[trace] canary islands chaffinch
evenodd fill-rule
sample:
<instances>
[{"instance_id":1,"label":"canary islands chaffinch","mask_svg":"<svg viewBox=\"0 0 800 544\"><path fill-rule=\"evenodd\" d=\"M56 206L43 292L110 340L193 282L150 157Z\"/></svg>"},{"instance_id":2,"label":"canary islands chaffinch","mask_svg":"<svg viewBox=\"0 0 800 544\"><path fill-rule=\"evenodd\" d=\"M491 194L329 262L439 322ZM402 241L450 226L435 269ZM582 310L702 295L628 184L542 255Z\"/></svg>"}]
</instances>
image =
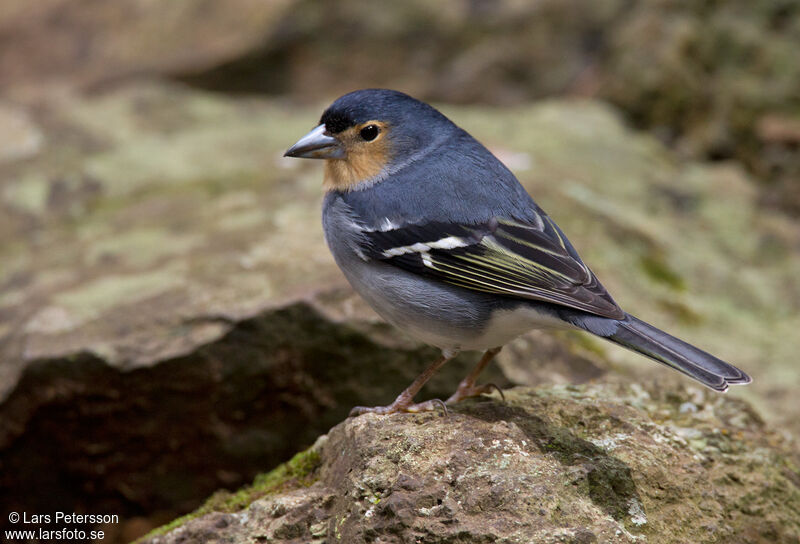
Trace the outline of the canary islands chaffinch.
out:
<instances>
[{"instance_id":1,"label":"canary islands chaffinch","mask_svg":"<svg viewBox=\"0 0 800 544\"><path fill-rule=\"evenodd\" d=\"M608 293L553 220L530 197L512 173L490 151L434 108L398 91L372 89L353 92L340 97L323 113L319 125L286 151L286 156L325 159L323 221L325 238L335 260L353 287L384 319L413 336L440 349L442 354L389 406L354 408L353 413L374 412L384 414L432 409L436 401L414 404L413 397L440 367L462 350L481 350L485 352L475 369L462 381L447 403L488 392L489 385L476 385L476 377L507 342L531 329L557 327L583 330L637 352L678 371L721 393L731 384L749 384L750 377L737 368L624 312Z\"/></svg>"}]
</instances>

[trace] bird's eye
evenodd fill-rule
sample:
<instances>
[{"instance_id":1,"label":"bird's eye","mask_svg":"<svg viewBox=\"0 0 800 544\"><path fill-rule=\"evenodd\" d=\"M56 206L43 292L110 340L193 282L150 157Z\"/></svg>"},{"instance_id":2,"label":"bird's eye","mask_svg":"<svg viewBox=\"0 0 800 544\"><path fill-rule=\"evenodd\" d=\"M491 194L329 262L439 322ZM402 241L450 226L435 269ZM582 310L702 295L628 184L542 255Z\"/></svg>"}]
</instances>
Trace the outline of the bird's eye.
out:
<instances>
[{"instance_id":1,"label":"bird's eye","mask_svg":"<svg viewBox=\"0 0 800 544\"><path fill-rule=\"evenodd\" d=\"M365 127L360 130L360 136L366 141L371 141L375 139L379 134L379 130L378 126L372 124Z\"/></svg>"}]
</instances>

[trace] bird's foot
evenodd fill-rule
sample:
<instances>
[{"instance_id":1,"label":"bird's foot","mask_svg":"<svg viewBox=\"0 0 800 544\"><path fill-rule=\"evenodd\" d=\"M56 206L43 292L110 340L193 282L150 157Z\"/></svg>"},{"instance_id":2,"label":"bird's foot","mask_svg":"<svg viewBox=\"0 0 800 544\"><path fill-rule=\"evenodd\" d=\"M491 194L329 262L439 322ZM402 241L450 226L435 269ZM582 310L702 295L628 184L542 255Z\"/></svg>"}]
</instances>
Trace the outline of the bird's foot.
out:
<instances>
[{"instance_id":1,"label":"bird's foot","mask_svg":"<svg viewBox=\"0 0 800 544\"><path fill-rule=\"evenodd\" d=\"M478 396L496 391L499 393L504 402L505 398L503 392L500 387L493 383L482 385L478 385L466 379L460 383L458 388L455 393L448 398L445 402L447 404L454 404L464 399Z\"/></svg>"},{"instance_id":2,"label":"bird's foot","mask_svg":"<svg viewBox=\"0 0 800 544\"><path fill-rule=\"evenodd\" d=\"M442 409L445 416L448 415L447 407L443 401L439 399L434 399L419 403L412 403L403 399L399 398L389 405L373 407L356 406L349 412L349 417L354 417L368 413L373 413L381 415L388 415L400 412L415 413Z\"/></svg>"}]
</instances>

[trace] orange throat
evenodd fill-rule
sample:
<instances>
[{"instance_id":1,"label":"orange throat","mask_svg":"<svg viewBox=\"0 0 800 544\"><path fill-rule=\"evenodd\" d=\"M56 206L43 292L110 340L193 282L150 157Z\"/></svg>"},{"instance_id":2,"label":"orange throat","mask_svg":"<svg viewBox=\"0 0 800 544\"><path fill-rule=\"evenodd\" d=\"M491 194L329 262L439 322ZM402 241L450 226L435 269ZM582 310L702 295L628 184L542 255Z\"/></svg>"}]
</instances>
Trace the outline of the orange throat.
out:
<instances>
[{"instance_id":1,"label":"orange throat","mask_svg":"<svg viewBox=\"0 0 800 544\"><path fill-rule=\"evenodd\" d=\"M350 191L360 184L374 178L383 172L389 160L389 154L386 146L380 145L369 151L363 150L359 152L348 153L347 159L331 159L325 161L323 186L326 191L334 190L341 191Z\"/></svg>"}]
</instances>

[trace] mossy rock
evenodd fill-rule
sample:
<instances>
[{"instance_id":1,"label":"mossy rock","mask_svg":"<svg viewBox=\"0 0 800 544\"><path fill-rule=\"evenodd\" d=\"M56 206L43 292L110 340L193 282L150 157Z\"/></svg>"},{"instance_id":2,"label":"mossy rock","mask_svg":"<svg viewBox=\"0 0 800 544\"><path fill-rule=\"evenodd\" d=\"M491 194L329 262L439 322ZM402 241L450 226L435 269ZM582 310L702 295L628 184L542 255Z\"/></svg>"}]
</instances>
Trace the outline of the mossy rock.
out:
<instances>
[{"instance_id":1,"label":"mossy rock","mask_svg":"<svg viewBox=\"0 0 800 544\"><path fill-rule=\"evenodd\" d=\"M191 509L216 488L236 488L305 446L345 416L353 405L388 403L436 353L390 329L348 288L325 246L319 222L321 165L280 158L283 150L318 118L321 107L291 107L280 101L226 97L157 82L138 82L87 97L65 95L59 107L2 116L24 128L22 154L0 163L0 406L0 455L5 466L2 502L21 511L41 510L56 496L65 510L116 511L126 516L158 511L174 516ZM754 384L731 394L747 396L770 423L794 433L800 432L796 369L800 266L796 222L780 213L762 214L754 180L733 165L681 162L655 139L626 128L615 109L594 101L551 101L505 109L447 106L442 110L494 150L566 232L588 263L625 309L740 366L756 378ZM613 374L670 388L683 379L640 357L586 335L531 332L508 345L497 359L505 377L513 383L581 383ZM469 355L447 366L420 398L449 395L475 356ZM484 379L504 383L496 366ZM48 481L36 495L30 481Z\"/></svg>"},{"instance_id":2,"label":"mossy rock","mask_svg":"<svg viewBox=\"0 0 800 544\"><path fill-rule=\"evenodd\" d=\"M505 401L482 399L463 403L446 417L434 414L352 417L334 428L311 449L263 480L271 483L267 493L246 506L238 499L252 496L263 482L236 494L236 511L231 511L229 502L210 501L203 509L147 536L141 542L161 544L198 540L231 542L416 542L435 543L534 542L709 543L713 542L792 543L800 539L800 476L797 453L779 435L769 430L747 404L691 387L665 393L657 389L608 384L600 386L507 390ZM299 476L276 493L274 485L294 472Z\"/></svg>"}]
</instances>

